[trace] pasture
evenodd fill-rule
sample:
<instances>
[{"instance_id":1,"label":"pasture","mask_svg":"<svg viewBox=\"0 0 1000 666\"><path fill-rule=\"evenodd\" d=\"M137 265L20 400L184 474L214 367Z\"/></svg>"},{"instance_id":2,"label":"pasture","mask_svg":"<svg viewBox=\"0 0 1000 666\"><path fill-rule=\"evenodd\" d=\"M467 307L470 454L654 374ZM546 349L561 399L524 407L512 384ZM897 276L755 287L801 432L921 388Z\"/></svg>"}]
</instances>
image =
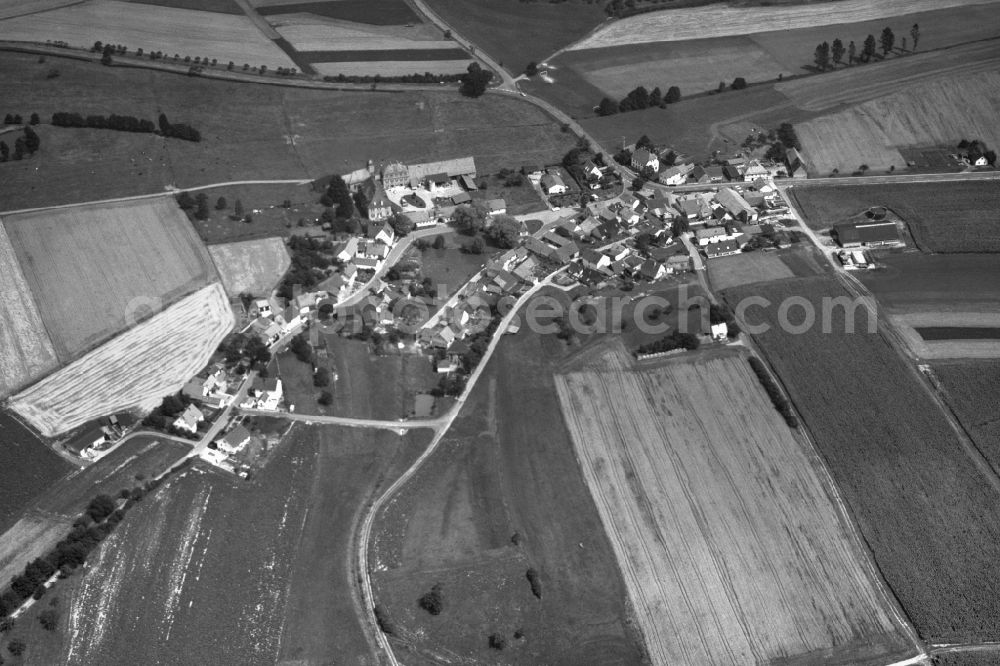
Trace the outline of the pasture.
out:
<instances>
[{"instance_id":1,"label":"pasture","mask_svg":"<svg viewBox=\"0 0 1000 666\"><path fill-rule=\"evenodd\" d=\"M224 287L231 298L247 293L257 296L268 296L290 265L290 258L282 238L267 238L263 239L208 246L208 250L218 271Z\"/></svg>"},{"instance_id":2,"label":"pasture","mask_svg":"<svg viewBox=\"0 0 1000 666\"><path fill-rule=\"evenodd\" d=\"M906 222L918 248L926 252L945 253L973 253L1000 252L1000 230L995 223L996 211L1000 206L1000 181L986 181L927 183L892 183L873 185L853 185L847 180L843 185L793 187L790 192L809 226L816 230L829 229L833 224L862 213L872 206L886 206ZM945 259L933 260L948 263Z\"/></svg>"},{"instance_id":3,"label":"pasture","mask_svg":"<svg viewBox=\"0 0 1000 666\"><path fill-rule=\"evenodd\" d=\"M792 269L783 261L777 252L751 252L725 257L716 258L707 262L708 279L713 290L718 291L741 285L776 280L794 276Z\"/></svg>"},{"instance_id":4,"label":"pasture","mask_svg":"<svg viewBox=\"0 0 1000 666\"><path fill-rule=\"evenodd\" d=\"M266 467L247 483L198 465L167 482L133 511L93 556L85 573L63 582L63 631L37 637L43 644L36 649L53 663L155 662L194 663L225 648L226 660L244 664L302 660L317 664L340 660L364 666L376 664L361 623L361 609L354 606L353 537L361 506L419 453L428 439L422 434L366 433L351 429L295 427L285 438Z\"/></svg>"},{"instance_id":5,"label":"pasture","mask_svg":"<svg viewBox=\"0 0 1000 666\"><path fill-rule=\"evenodd\" d=\"M0 399L30 383L58 365L58 359L24 275L18 263L16 254L2 223L0 223Z\"/></svg>"},{"instance_id":6,"label":"pasture","mask_svg":"<svg viewBox=\"0 0 1000 666\"><path fill-rule=\"evenodd\" d=\"M571 50L665 41L678 41L810 28L819 25L834 25L889 18L911 13L993 3L997 0L888 0L874 4L865 0L844 0L834 3L819 3L791 6L736 7L720 4L694 8L686 8L639 15L608 23L587 37L573 44ZM810 61L811 48L804 57Z\"/></svg>"},{"instance_id":7,"label":"pasture","mask_svg":"<svg viewBox=\"0 0 1000 666\"><path fill-rule=\"evenodd\" d=\"M641 664L642 642L631 623L626 594L611 547L574 458L573 447L560 414L552 374L565 355L565 344L551 336L540 336L523 329L518 334L505 336L454 425L433 455L376 518L370 555L375 598L398 629L397 653L418 664L442 654L463 662L496 663L497 653L488 647L487 637L495 632L505 636L508 646L501 658L524 664ZM417 599L439 581L443 586L444 611L436 618L417 607ZM533 596L525 576L529 566L539 572L542 582L541 599ZM517 628L523 629L523 639L512 637Z\"/></svg>"},{"instance_id":8,"label":"pasture","mask_svg":"<svg viewBox=\"0 0 1000 666\"><path fill-rule=\"evenodd\" d=\"M906 163L898 149L904 147L956 144L963 137L977 137L990 145L1000 145L1000 133L994 120L1000 112L1000 72L993 70L936 77L836 113L826 115L795 126L812 171L818 175L827 175L835 170L847 174L866 164L875 171L905 168Z\"/></svg>"},{"instance_id":9,"label":"pasture","mask_svg":"<svg viewBox=\"0 0 1000 666\"><path fill-rule=\"evenodd\" d=\"M7 208L49 205L163 191L165 185L184 187L239 180L317 178L334 173L347 173L364 166L368 160L419 162L474 155L479 172L490 173L527 163L556 163L574 145L574 138L541 110L517 99L496 96L475 100L461 97L450 87L424 92L358 92L295 89L276 86L207 80L132 68L114 68L51 57L43 64L26 54L0 53L0 87L8 98L18 99L21 113L37 112L44 118L66 109L67 98L80 113L120 113L155 119L161 109L172 120L199 128L204 139L198 144L143 134L38 126L43 148L32 159L4 164L4 178L0 180L0 198ZM45 78L52 67L61 71L57 80ZM43 168L47 178L39 179L35 168Z\"/></svg>"},{"instance_id":10,"label":"pasture","mask_svg":"<svg viewBox=\"0 0 1000 666\"><path fill-rule=\"evenodd\" d=\"M754 308L747 324L769 323L771 329L755 337L791 396L872 552L878 568L923 639L935 642L990 640L1000 631L1000 611L995 603L1000 589L1000 574L994 564L1000 553L1000 497L995 478L987 478L963 449L954 430L916 374L880 334L863 332L863 313L852 334L847 331L843 308L834 308L826 334L818 323L802 334L781 330L776 305L762 309ZM820 313L822 298L848 295L833 278L816 277L731 289L724 296L731 305L750 295L764 296L775 305L792 296L807 298ZM795 325L801 321L795 307L789 317Z\"/></svg>"},{"instance_id":11,"label":"pasture","mask_svg":"<svg viewBox=\"0 0 1000 666\"><path fill-rule=\"evenodd\" d=\"M97 41L124 44L131 52L142 47L146 52L159 50L172 55L209 57L222 62L248 63L254 66L265 65L269 68L294 67L295 63L245 16L117 1L113 0L92 0L47 12L4 20L0 25L6 40L44 42L51 40L65 41L72 46L89 48Z\"/></svg>"},{"instance_id":12,"label":"pasture","mask_svg":"<svg viewBox=\"0 0 1000 666\"><path fill-rule=\"evenodd\" d=\"M583 471L619 561L653 664L733 664L793 661L821 652L836 663L885 663L914 652L893 606L874 577L851 527L835 506L828 478L817 468L805 443L778 417L742 353L691 362L669 362L651 370L633 370L623 352L621 358L592 360L579 369L557 377L556 386Z\"/></svg>"},{"instance_id":13,"label":"pasture","mask_svg":"<svg viewBox=\"0 0 1000 666\"><path fill-rule=\"evenodd\" d=\"M932 364L933 372L943 388L943 393L949 405L984 455L996 469L1000 468L1000 402L1000 360L985 361L940 361Z\"/></svg>"},{"instance_id":14,"label":"pasture","mask_svg":"<svg viewBox=\"0 0 1000 666\"><path fill-rule=\"evenodd\" d=\"M64 364L217 278L209 256L187 219L171 198L155 199L54 209L4 216L3 224L58 357Z\"/></svg>"},{"instance_id":15,"label":"pasture","mask_svg":"<svg viewBox=\"0 0 1000 666\"><path fill-rule=\"evenodd\" d=\"M395 61L444 61L468 58L463 50L446 45L441 48L440 43L430 42L424 42L425 46L417 48L382 49L365 48L361 49L323 50L303 54L312 63L337 63Z\"/></svg>"},{"instance_id":16,"label":"pasture","mask_svg":"<svg viewBox=\"0 0 1000 666\"><path fill-rule=\"evenodd\" d=\"M222 284L216 283L203 288L113 339L11 398L11 408L47 437L70 430L96 417L128 409L151 409L166 395L179 390L187 380L204 366L233 325L233 314Z\"/></svg>"}]
</instances>

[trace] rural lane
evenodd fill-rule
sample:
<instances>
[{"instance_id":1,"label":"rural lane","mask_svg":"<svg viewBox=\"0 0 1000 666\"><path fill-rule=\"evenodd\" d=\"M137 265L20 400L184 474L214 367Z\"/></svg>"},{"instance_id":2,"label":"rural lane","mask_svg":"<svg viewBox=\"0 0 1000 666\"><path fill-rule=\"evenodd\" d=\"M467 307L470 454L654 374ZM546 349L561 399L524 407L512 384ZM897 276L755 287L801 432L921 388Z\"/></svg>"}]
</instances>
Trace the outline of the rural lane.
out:
<instances>
[{"instance_id":1,"label":"rural lane","mask_svg":"<svg viewBox=\"0 0 1000 666\"><path fill-rule=\"evenodd\" d=\"M505 331L514 319L522 306L541 289L552 284L552 279L565 269L561 268L537 283L520 297L498 326L485 353L469 378L463 391L447 414L440 418L441 423L428 447L414 462L386 491L373 502L365 515L359 532L357 557L359 573L361 577L363 600L369 628L373 632L377 642L393 666L400 666L386 634L380 629L374 613L374 597L368 557L369 544L375 518L381 509L415 474L436 449L457 417L478 380L488 364Z\"/></svg>"},{"instance_id":2,"label":"rural lane","mask_svg":"<svg viewBox=\"0 0 1000 666\"><path fill-rule=\"evenodd\" d=\"M366 419L347 417L316 415L280 411L264 410L248 408L240 408L239 412L246 415L274 417L311 424L325 424L359 428L367 428L391 430L398 432L414 429L423 428L437 429L446 423L447 417L443 416L434 419L390 420Z\"/></svg>"}]
</instances>

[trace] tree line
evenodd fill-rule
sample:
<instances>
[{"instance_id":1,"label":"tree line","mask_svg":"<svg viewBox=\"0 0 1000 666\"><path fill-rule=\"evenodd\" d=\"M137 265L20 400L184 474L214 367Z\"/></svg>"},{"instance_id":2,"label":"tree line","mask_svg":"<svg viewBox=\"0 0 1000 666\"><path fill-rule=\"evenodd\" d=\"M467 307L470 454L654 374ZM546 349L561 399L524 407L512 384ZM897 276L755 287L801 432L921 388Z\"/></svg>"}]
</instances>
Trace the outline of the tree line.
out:
<instances>
[{"instance_id":1,"label":"tree line","mask_svg":"<svg viewBox=\"0 0 1000 666\"><path fill-rule=\"evenodd\" d=\"M339 74L335 76L323 76L324 82L373 84L382 83L429 83L448 82L453 83L461 81L466 74L435 74L426 71L425 73L393 76L375 75L351 75Z\"/></svg>"},{"instance_id":2,"label":"tree line","mask_svg":"<svg viewBox=\"0 0 1000 666\"><path fill-rule=\"evenodd\" d=\"M151 120L138 118L134 116L113 114L107 116L94 114L84 117L81 113L71 112L57 112L52 115L51 123L56 126L64 127L104 129L137 133L157 133L157 126ZM165 137L197 142L201 140L200 132L189 125L169 122L166 115L161 113L159 117L159 134Z\"/></svg>"},{"instance_id":3,"label":"tree line","mask_svg":"<svg viewBox=\"0 0 1000 666\"><path fill-rule=\"evenodd\" d=\"M882 49L883 59L895 48L896 36L890 27L885 27L878 39L870 33L865 39L859 52L853 40L846 47L840 38L833 39L832 44L825 41L816 46L813 59L815 65L821 72L845 63L844 58L847 57L846 64L850 66L856 63L867 63L876 57L878 48ZM920 34L919 25L915 23L911 28L912 50L916 50L919 42ZM901 50L907 50L907 39L903 37L901 43Z\"/></svg>"},{"instance_id":4,"label":"tree line","mask_svg":"<svg viewBox=\"0 0 1000 666\"><path fill-rule=\"evenodd\" d=\"M755 356L751 356L748 360L751 367L760 382L764 388L775 407L784 419L789 427L797 428L799 424L796 416L793 411L789 401L782 392L762 361Z\"/></svg>"},{"instance_id":5,"label":"tree line","mask_svg":"<svg viewBox=\"0 0 1000 666\"><path fill-rule=\"evenodd\" d=\"M664 108L668 105L680 101L681 97L681 92L678 86L670 86L664 95L657 86L651 92L641 85L631 91L623 98L617 102L607 97L603 98L598 105L597 110L598 115L604 116L611 115L621 112L626 112L656 107Z\"/></svg>"}]
</instances>

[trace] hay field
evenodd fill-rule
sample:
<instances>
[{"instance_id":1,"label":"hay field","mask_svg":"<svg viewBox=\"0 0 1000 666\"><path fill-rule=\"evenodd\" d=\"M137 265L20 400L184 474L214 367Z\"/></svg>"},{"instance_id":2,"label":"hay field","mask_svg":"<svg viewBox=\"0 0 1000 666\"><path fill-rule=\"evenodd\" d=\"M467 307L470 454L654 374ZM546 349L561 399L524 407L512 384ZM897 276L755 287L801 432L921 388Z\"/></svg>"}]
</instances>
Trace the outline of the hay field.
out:
<instances>
[{"instance_id":1,"label":"hay field","mask_svg":"<svg viewBox=\"0 0 1000 666\"><path fill-rule=\"evenodd\" d=\"M912 653L896 614L876 582L853 534L832 501L828 480L804 444L780 419L742 355L733 354L692 362L673 362L645 371L606 367L556 376L562 408L587 481L617 555L653 664L731 664L796 662L821 652L830 663L885 663Z\"/></svg>"},{"instance_id":2,"label":"hay field","mask_svg":"<svg viewBox=\"0 0 1000 666\"><path fill-rule=\"evenodd\" d=\"M876 171L905 167L905 160L897 148L903 147L956 144L963 137L978 138L993 146L1000 144L1000 128L995 121L1000 115L1000 71L993 70L956 76L942 75L837 113L819 117L796 127L809 164L817 174L827 175L835 168L848 173L865 164Z\"/></svg>"},{"instance_id":3,"label":"hay field","mask_svg":"<svg viewBox=\"0 0 1000 666\"><path fill-rule=\"evenodd\" d=\"M114 412L133 408L148 409L156 405L164 395L179 390L186 380L202 368L233 325L233 314L221 284L216 283L202 289L39 382L11 399L11 408L26 419L45 436L53 436L76 427L91 419Z\"/></svg>"},{"instance_id":4,"label":"hay field","mask_svg":"<svg viewBox=\"0 0 1000 666\"><path fill-rule=\"evenodd\" d=\"M57 366L58 360L24 276L17 261L16 255L5 230L0 223L0 399L21 388Z\"/></svg>"},{"instance_id":5,"label":"hay field","mask_svg":"<svg viewBox=\"0 0 1000 666\"><path fill-rule=\"evenodd\" d=\"M389 61L323 62L311 63L314 69L322 75L335 76L342 73L346 76L365 75L399 76L411 74L422 74L428 72L435 74L452 74L465 72L469 65L474 60L470 58L461 60L423 60Z\"/></svg>"},{"instance_id":6,"label":"hay field","mask_svg":"<svg viewBox=\"0 0 1000 666\"><path fill-rule=\"evenodd\" d=\"M835 3L821 3L798 6L766 7L732 7L722 4L694 8L676 9L644 14L607 23L602 28L571 46L571 50L664 41L676 41L796 29L880 19L924 11L946 9L968 5L991 4L998 0L883 0L875 4L867 0L843 0ZM811 51L804 56L809 59Z\"/></svg>"},{"instance_id":7,"label":"hay field","mask_svg":"<svg viewBox=\"0 0 1000 666\"><path fill-rule=\"evenodd\" d=\"M216 279L211 259L188 220L170 197L155 199L55 209L6 216L3 221L28 284L60 360L64 363L167 305Z\"/></svg>"},{"instance_id":8,"label":"hay field","mask_svg":"<svg viewBox=\"0 0 1000 666\"><path fill-rule=\"evenodd\" d=\"M243 293L248 293L258 296L267 296L287 270L291 261L283 240L278 238L263 239L209 246L209 252L216 266L223 284L230 297L235 297Z\"/></svg>"},{"instance_id":9,"label":"hay field","mask_svg":"<svg viewBox=\"0 0 1000 666\"><path fill-rule=\"evenodd\" d=\"M7 40L42 42L49 40L62 40L73 46L89 48L98 40L126 45L132 51L140 47L148 51L161 50L166 53L214 58L222 62L248 63L255 66L266 65L270 68L294 67L295 63L278 47L258 30L248 17L193 10L137 4L112 0L92 0L46 13L9 19L0 23L0 31Z\"/></svg>"}]
</instances>

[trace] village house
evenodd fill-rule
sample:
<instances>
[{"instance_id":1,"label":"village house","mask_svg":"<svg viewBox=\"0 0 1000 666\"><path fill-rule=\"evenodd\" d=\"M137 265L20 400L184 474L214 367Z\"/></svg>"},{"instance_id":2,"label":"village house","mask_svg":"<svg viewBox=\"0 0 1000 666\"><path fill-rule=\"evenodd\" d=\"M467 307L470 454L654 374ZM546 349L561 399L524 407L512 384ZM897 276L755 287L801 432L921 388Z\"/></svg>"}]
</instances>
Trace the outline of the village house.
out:
<instances>
[{"instance_id":1,"label":"village house","mask_svg":"<svg viewBox=\"0 0 1000 666\"><path fill-rule=\"evenodd\" d=\"M358 249L359 238L355 236L351 236L342 246L338 246L335 250L336 251L335 258L341 262L346 262L354 258Z\"/></svg>"},{"instance_id":2,"label":"village house","mask_svg":"<svg viewBox=\"0 0 1000 666\"><path fill-rule=\"evenodd\" d=\"M715 200L724 207L729 214L735 219L745 223L755 221L758 216L757 212L741 195L731 188L726 187L721 189L716 193Z\"/></svg>"},{"instance_id":3,"label":"village house","mask_svg":"<svg viewBox=\"0 0 1000 666\"><path fill-rule=\"evenodd\" d=\"M580 262L585 266L595 270L599 270L609 267L612 262L611 258L604 254L590 248L586 248L580 252Z\"/></svg>"},{"instance_id":4,"label":"village house","mask_svg":"<svg viewBox=\"0 0 1000 666\"><path fill-rule=\"evenodd\" d=\"M699 165L695 165L693 169L687 174L686 181L687 184L701 184L709 182L710 178L704 168Z\"/></svg>"},{"instance_id":5,"label":"village house","mask_svg":"<svg viewBox=\"0 0 1000 666\"><path fill-rule=\"evenodd\" d=\"M633 169L640 171L646 168L650 168L654 171L658 171L660 163L656 154L644 148L640 148L633 152L631 158L631 165Z\"/></svg>"},{"instance_id":6,"label":"village house","mask_svg":"<svg viewBox=\"0 0 1000 666\"><path fill-rule=\"evenodd\" d=\"M384 188L405 187L409 182L409 170L405 165L400 162L391 162L382 169L381 176L381 181Z\"/></svg>"},{"instance_id":7,"label":"village house","mask_svg":"<svg viewBox=\"0 0 1000 666\"><path fill-rule=\"evenodd\" d=\"M752 182L759 178L767 178L771 176L770 171L758 160L755 159L748 162L742 174L745 182Z\"/></svg>"},{"instance_id":8,"label":"village house","mask_svg":"<svg viewBox=\"0 0 1000 666\"><path fill-rule=\"evenodd\" d=\"M365 194L370 198L367 209L368 218L373 221L380 221L387 220L393 213L393 206L386 195L381 183L375 183L367 189L371 190Z\"/></svg>"},{"instance_id":9,"label":"village house","mask_svg":"<svg viewBox=\"0 0 1000 666\"><path fill-rule=\"evenodd\" d=\"M198 424L204 421L204 415L195 405L191 404L173 421L173 428L193 434L197 432Z\"/></svg>"},{"instance_id":10,"label":"village house","mask_svg":"<svg viewBox=\"0 0 1000 666\"><path fill-rule=\"evenodd\" d=\"M667 270L664 265L652 259L648 259L639 266L638 274L641 279L648 281L653 281L661 279L667 275Z\"/></svg>"},{"instance_id":11,"label":"village house","mask_svg":"<svg viewBox=\"0 0 1000 666\"><path fill-rule=\"evenodd\" d=\"M546 174L542 176L540 183L544 193L549 195L562 194L566 194L567 188L561 177L557 174L546 173Z\"/></svg>"},{"instance_id":12,"label":"village house","mask_svg":"<svg viewBox=\"0 0 1000 666\"><path fill-rule=\"evenodd\" d=\"M466 179L470 180L476 176L476 165L473 156L435 162L410 165L408 169L410 186L415 189L432 178L435 185L445 185L445 178L449 183L451 179L460 179L464 183Z\"/></svg>"},{"instance_id":13,"label":"village house","mask_svg":"<svg viewBox=\"0 0 1000 666\"><path fill-rule=\"evenodd\" d=\"M499 198L497 199L491 199L486 201L485 204L488 216L492 217L497 215L506 214L506 203L504 199Z\"/></svg>"},{"instance_id":14,"label":"village house","mask_svg":"<svg viewBox=\"0 0 1000 666\"><path fill-rule=\"evenodd\" d=\"M741 246L739 242L735 240L723 240L718 242L708 244L705 248L706 255L708 259L737 254L741 251Z\"/></svg>"},{"instance_id":15,"label":"village house","mask_svg":"<svg viewBox=\"0 0 1000 666\"><path fill-rule=\"evenodd\" d=\"M694 164L681 164L673 166L659 174L659 182L665 185L672 186L676 186L683 185L686 181L688 176L694 169Z\"/></svg>"},{"instance_id":16,"label":"village house","mask_svg":"<svg viewBox=\"0 0 1000 666\"><path fill-rule=\"evenodd\" d=\"M215 441L217 448L227 454L234 454L243 450L249 442L251 438L250 432L242 425L237 425L228 433Z\"/></svg>"},{"instance_id":17,"label":"village house","mask_svg":"<svg viewBox=\"0 0 1000 666\"><path fill-rule=\"evenodd\" d=\"M674 273L679 273L689 271L691 268L691 259L689 255L681 253L682 254L675 254L667 258L665 264L669 272Z\"/></svg>"},{"instance_id":18,"label":"village house","mask_svg":"<svg viewBox=\"0 0 1000 666\"><path fill-rule=\"evenodd\" d=\"M710 243L725 239L727 235L725 227L716 226L714 227L707 227L698 229L694 231L695 238L698 246L702 247L706 246Z\"/></svg>"},{"instance_id":19,"label":"village house","mask_svg":"<svg viewBox=\"0 0 1000 666\"><path fill-rule=\"evenodd\" d=\"M256 317L271 317L273 314L270 303L267 299L259 299L254 301L253 307L251 312L256 312Z\"/></svg>"},{"instance_id":20,"label":"village house","mask_svg":"<svg viewBox=\"0 0 1000 666\"><path fill-rule=\"evenodd\" d=\"M599 180L603 174L601 170L593 160L589 159L585 161L585 162L582 168L584 176L589 180Z\"/></svg>"},{"instance_id":21,"label":"village house","mask_svg":"<svg viewBox=\"0 0 1000 666\"><path fill-rule=\"evenodd\" d=\"M798 150L793 147L787 149L785 157L788 175L792 178L797 179L808 178L805 162Z\"/></svg>"}]
</instances>

